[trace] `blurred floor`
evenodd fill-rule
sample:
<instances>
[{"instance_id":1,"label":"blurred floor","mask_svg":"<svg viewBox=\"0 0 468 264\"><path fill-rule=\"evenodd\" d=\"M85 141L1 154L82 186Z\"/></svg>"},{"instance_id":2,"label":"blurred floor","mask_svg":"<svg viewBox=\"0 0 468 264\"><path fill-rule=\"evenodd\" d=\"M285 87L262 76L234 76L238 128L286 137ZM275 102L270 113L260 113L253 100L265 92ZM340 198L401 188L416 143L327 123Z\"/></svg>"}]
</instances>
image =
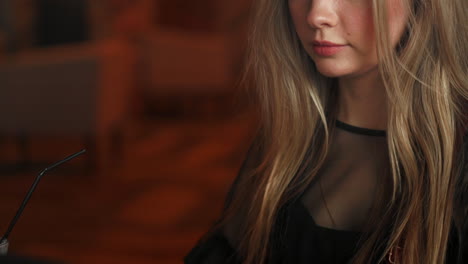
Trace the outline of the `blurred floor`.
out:
<instances>
[{"instance_id":1,"label":"blurred floor","mask_svg":"<svg viewBox=\"0 0 468 264\"><path fill-rule=\"evenodd\" d=\"M227 189L235 176L248 147L252 132L252 117L248 112L222 120L156 120L140 122L132 135L124 140L122 161L110 170L107 176L86 172L84 158L51 172L42 179L29 204L10 237L10 254L40 257L72 263L182 263L182 258L219 214ZM29 170L3 171L0 177L0 231L4 232L35 176L42 168L31 165ZM72 140L41 146L41 140L37 140L36 145L32 144L32 155L38 158L47 156L53 161L69 154L73 149L80 150L81 142ZM8 146L8 142L4 142L0 155L5 159L14 154L14 149Z\"/></svg>"}]
</instances>

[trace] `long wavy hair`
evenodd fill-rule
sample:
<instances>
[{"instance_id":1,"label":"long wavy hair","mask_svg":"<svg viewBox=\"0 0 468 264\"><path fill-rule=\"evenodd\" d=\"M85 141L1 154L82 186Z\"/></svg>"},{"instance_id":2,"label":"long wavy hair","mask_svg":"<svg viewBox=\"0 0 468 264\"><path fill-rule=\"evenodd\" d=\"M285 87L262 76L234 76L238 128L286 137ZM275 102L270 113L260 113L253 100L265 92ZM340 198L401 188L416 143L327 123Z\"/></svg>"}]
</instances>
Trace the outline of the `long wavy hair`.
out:
<instances>
[{"instance_id":1,"label":"long wavy hair","mask_svg":"<svg viewBox=\"0 0 468 264\"><path fill-rule=\"evenodd\" d=\"M389 187L390 198L380 204L381 214L375 222L375 228L367 233L352 263L369 263L382 262L390 251L397 246L401 247L400 263L422 263L439 264L445 262L449 233L453 225L460 232L464 228L463 221L467 216L467 205L461 202L467 190L467 180L462 177L462 166L461 145L467 122L466 118L468 94L468 29L466 21L467 0L407 0L406 5L409 11L409 17L405 32L396 48L390 45L386 13L386 1L372 0L379 66L388 99L388 113L387 136L391 183ZM246 264L263 263L268 259L271 233L279 209L308 185L322 166L328 153L337 107L337 81L326 77L319 73L298 40L289 12L287 0L255 0L246 72L250 80L254 80L254 88L260 112L259 139L262 151L260 162L246 174L240 182L220 224L226 224L248 204L248 208L239 227L242 235L237 246ZM309 169L307 178L298 178L305 162Z\"/></svg>"}]
</instances>

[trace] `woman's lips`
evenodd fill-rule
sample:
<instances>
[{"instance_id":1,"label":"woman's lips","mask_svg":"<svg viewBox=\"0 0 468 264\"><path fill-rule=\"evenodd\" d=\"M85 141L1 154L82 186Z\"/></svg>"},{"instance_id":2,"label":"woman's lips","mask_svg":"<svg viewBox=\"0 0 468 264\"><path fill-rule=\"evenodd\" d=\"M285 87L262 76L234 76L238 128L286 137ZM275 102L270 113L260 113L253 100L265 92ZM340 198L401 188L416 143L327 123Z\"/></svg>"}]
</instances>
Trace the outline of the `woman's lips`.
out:
<instances>
[{"instance_id":1,"label":"woman's lips","mask_svg":"<svg viewBox=\"0 0 468 264\"><path fill-rule=\"evenodd\" d=\"M334 55L343 49L346 45L337 44L325 41L314 41L313 44L313 49L316 54L320 56L330 56Z\"/></svg>"}]
</instances>

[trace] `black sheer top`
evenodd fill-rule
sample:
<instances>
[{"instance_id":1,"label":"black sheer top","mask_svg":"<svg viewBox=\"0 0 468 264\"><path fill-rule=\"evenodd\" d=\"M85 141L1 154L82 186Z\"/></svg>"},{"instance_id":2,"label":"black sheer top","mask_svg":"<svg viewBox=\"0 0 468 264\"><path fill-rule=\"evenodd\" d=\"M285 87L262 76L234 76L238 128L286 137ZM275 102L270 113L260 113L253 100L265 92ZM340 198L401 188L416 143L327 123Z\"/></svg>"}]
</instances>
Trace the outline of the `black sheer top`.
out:
<instances>
[{"instance_id":1,"label":"black sheer top","mask_svg":"<svg viewBox=\"0 0 468 264\"><path fill-rule=\"evenodd\" d=\"M364 228L372 228L365 225L372 212L379 209L374 206L376 201L386 195L379 187L388 183L389 166L387 152L386 131L362 128L350 125L336 120L336 127L333 131L333 138L327 159L317 175L303 193L296 199L280 210L275 226L281 226L281 235L272 237L274 249L268 263L295 263L299 264L312 263L333 263L340 264L349 263L358 248L360 238ZM227 263L238 264L242 263L241 258L237 253L235 247L238 233L220 230L211 232L198 243L185 258L185 264L210 264ZM447 259L447 263L457 263L458 243L455 233L451 233ZM462 263L468 263L468 247L464 246L463 251L465 255ZM250 150L243 167L244 168L252 152ZM468 156L468 144L465 144L465 152ZM461 174L468 176L468 170ZM238 177L244 172L242 168Z\"/></svg>"}]
</instances>

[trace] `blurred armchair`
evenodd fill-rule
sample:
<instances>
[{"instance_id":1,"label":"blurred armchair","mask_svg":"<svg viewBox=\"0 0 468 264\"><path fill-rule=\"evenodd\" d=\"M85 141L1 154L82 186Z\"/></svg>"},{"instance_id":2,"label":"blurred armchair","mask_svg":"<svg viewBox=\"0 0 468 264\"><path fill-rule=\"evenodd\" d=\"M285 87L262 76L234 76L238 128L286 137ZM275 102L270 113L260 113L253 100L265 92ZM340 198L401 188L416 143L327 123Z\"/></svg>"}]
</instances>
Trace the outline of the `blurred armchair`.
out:
<instances>
[{"instance_id":1,"label":"blurred armchair","mask_svg":"<svg viewBox=\"0 0 468 264\"><path fill-rule=\"evenodd\" d=\"M89 153L96 163L98 169L103 170L109 167L115 154L112 147L114 139L131 113L131 107L134 84L134 71L135 57L132 47L124 42L112 40L103 42L64 46L26 51L9 56L0 62L0 135L21 135L26 137L30 135L64 136L73 135L80 135L90 143L90 148L96 150Z\"/></svg>"},{"instance_id":2,"label":"blurred armchair","mask_svg":"<svg viewBox=\"0 0 468 264\"><path fill-rule=\"evenodd\" d=\"M163 23L157 25L141 39L139 47L140 57L139 63L141 71L139 75L141 79L143 96L147 102L156 104L166 101L166 98L188 98L193 97L197 99L231 95L238 79L242 64L247 37L247 20L250 10L250 0L206 0L199 3L193 3L182 0L162 0L159 9L161 13L158 16ZM192 22L199 22L197 27Z\"/></svg>"}]
</instances>

